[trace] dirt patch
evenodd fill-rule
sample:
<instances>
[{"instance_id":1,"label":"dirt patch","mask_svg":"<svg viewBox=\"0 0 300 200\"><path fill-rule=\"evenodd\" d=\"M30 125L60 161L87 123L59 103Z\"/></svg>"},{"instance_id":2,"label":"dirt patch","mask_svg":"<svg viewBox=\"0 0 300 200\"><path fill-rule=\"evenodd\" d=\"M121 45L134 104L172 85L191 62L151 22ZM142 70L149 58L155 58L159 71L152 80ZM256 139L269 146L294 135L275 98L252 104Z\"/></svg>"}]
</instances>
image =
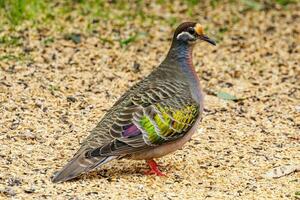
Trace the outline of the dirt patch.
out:
<instances>
[{"instance_id":1,"label":"dirt patch","mask_svg":"<svg viewBox=\"0 0 300 200\"><path fill-rule=\"evenodd\" d=\"M245 9L245 5L225 3L215 4L208 3L190 6L179 3L171 3L161 4L149 3L142 6L141 10L145 13L146 19L139 17L127 20L121 24L119 19L110 19L106 22L99 20L92 21L76 10L71 12L72 23L58 18L55 25L42 24L31 30L31 23L25 22L12 32L7 25L0 34L2 40L0 66L0 198L27 199L31 198L44 199L174 199L231 199L235 198L250 199L299 199L299 173L295 173L276 179L268 179L260 177L270 169L282 165L300 163L300 146L299 141L300 123L300 44L300 4L249 9ZM142 171L148 168L143 162L123 160L111 162L90 173L70 182L59 184L51 184L50 177L70 159L79 147L79 142L83 140L106 112L126 89L145 76L162 61L169 47L174 26L183 21L192 19L205 25L210 36L219 40L216 48L203 43L196 46L194 52L194 62L203 87L207 94L205 99L206 109L203 122L191 141L181 150L159 160L162 170L169 175L165 177L143 176ZM88 24L94 24L90 32L83 31L80 27L89 27ZM236 100L224 100L224 94L230 97L234 96ZM63 25L64 29L60 32L58 27Z\"/></svg>"}]
</instances>

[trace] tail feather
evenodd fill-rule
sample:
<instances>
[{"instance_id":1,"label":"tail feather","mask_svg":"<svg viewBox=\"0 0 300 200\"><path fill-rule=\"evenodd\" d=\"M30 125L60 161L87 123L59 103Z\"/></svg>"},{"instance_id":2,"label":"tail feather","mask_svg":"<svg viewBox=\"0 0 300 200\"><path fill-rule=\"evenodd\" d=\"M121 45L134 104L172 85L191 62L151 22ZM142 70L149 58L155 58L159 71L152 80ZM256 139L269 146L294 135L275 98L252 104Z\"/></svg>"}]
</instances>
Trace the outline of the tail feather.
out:
<instances>
[{"instance_id":1,"label":"tail feather","mask_svg":"<svg viewBox=\"0 0 300 200\"><path fill-rule=\"evenodd\" d=\"M88 158L85 156L87 151L82 151L77 153L74 157L62 170L55 174L53 178L52 177L52 182L56 183L59 182L63 182L74 178L85 172L87 172L99 166L116 158L116 156L102 157L92 157Z\"/></svg>"}]
</instances>

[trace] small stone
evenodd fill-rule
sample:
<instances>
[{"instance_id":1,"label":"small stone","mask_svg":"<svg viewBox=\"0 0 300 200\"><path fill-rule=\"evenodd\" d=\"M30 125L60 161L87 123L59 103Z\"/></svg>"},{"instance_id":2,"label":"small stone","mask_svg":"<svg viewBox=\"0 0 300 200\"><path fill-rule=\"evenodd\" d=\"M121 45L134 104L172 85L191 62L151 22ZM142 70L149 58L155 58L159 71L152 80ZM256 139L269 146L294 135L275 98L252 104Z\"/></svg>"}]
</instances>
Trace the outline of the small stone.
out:
<instances>
[{"instance_id":1,"label":"small stone","mask_svg":"<svg viewBox=\"0 0 300 200\"><path fill-rule=\"evenodd\" d=\"M283 176L285 176L297 171L300 171L300 165L283 165L285 166L280 166L272 169L268 171L268 172L263 175L264 178L269 178L267 179L275 178L279 178Z\"/></svg>"},{"instance_id":2,"label":"small stone","mask_svg":"<svg viewBox=\"0 0 300 200\"><path fill-rule=\"evenodd\" d=\"M10 129L14 130L15 129L19 126L20 122L20 120L18 119L13 119L12 123L10 127Z\"/></svg>"},{"instance_id":3,"label":"small stone","mask_svg":"<svg viewBox=\"0 0 300 200\"><path fill-rule=\"evenodd\" d=\"M12 177L8 179L8 185L11 186L17 186L21 185L21 180L20 180L17 178Z\"/></svg>"},{"instance_id":4,"label":"small stone","mask_svg":"<svg viewBox=\"0 0 300 200\"><path fill-rule=\"evenodd\" d=\"M31 47L24 47L23 50L25 53L29 53L33 51L34 49Z\"/></svg>"},{"instance_id":5,"label":"small stone","mask_svg":"<svg viewBox=\"0 0 300 200\"><path fill-rule=\"evenodd\" d=\"M300 105L296 105L298 106L295 106L296 111L299 112L300 112Z\"/></svg>"},{"instance_id":6,"label":"small stone","mask_svg":"<svg viewBox=\"0 0 300 200\"><path fill-rule=\"evenodd\" d=\"M144 185L139 185L136 187L140 190L143 190L144 189Z\"/></svg>"},{"instance_id":7,"label":"small stone","mask_svg":"<svg viewBox=\"0 0 300 200\"><path fill-rule=\"evenodd\" d=\"M133 68L133 72L138 73L136 72L140 72L140 64L135 61L134 60Z\"/></svg>"},{"instance_id":8,"label":"small stone","mask_svg":"<svg viewBox=\"0 0 300 200\"><path fill-rule=\"evenodd\" d=\"M21 134L21 138L25 139L29 139L33 140L36 139L36 135L34 135L32 131L28 130L26 130L22 133Z\"/></svg>"},{"instance_id":9,"label":"small stone","mask_svg":"<svg viewBox=\"0 0 300 200\"><path fill-rule=\"evenodd\" d=\"M68 102L72 102L73 103L77 101L77 99L76 98L72 96L68 96L67 99Z\"/></svg>"},{"instance_id":10,"label":"small stone","mask_svg":"<svg viewBox=\"0 0 300 200\"><path fill-rule=\"evenodd\" d=\"M2 193L7 196L15 196L16 194L16 192L11 188L5 188L4 190L0 190L0 193Z\"/></svg>"},{"instance_id":11,"label":"small stone","mask_svg":"<svg viewBox=\"0 0 300 200\"><path fill-rule=\"evenodd\" d=\"M36 100L35 102L35 106L38 108L42 108L43 104L43 102L39 100Z\"/></svg>"},{"instance_id":12,"label":"small stone","mask_svg":"<svg viewBox=\"0 0 300 200\"><path fill-rule=\"evenodd\" d=\"M30 194L35 192L35 189L32 187L25 189L24 190L25 193L29 193Z\"/></svg>"}]
</instances>

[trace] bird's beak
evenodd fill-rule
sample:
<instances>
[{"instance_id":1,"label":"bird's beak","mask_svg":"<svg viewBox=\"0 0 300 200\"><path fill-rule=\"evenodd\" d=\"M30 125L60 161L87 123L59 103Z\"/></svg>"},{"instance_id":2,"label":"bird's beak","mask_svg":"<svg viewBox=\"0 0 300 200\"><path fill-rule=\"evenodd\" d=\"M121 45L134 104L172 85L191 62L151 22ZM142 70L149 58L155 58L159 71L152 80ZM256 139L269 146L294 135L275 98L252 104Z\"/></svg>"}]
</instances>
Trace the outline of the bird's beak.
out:
<instances>
[{"instance_id":1,"label":"bird's beak","mask_svg":"<svg viewBox=\"0 0 300 200\"><path fill-rule=\"evenodd\" d=\"M209 36L204 35L204 30L202 26L198 23L197 23L194 28L196 33L198 34L198 38L209 43L213 45L216 45L216 42L208 37Z\"/></svg>"},{"instance_id":2,"label":"bird's beak","mask_svg":"<svg viewBox=\"0 0 300 200\"><path fill-rule=\"evenodd\" d=\"M200 35L199 38L200 39L209 43L213 45L216 45L216 42L212 39L205 35Z\"/></svg>"}]
</instances>

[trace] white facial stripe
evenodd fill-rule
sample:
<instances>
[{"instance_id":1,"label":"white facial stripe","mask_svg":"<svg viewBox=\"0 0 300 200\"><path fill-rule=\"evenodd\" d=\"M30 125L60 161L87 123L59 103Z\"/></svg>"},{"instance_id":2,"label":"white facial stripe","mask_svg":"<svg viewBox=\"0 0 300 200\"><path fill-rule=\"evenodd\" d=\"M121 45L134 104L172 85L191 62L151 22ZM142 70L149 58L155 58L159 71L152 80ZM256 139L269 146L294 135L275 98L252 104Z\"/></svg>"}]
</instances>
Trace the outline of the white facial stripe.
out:
<instances>
[{"instance_id":1,"label":"white facial stripe","mask_svg":"<svg viewBox=\"0 0 300 200\"><path fill-rule=\"evenodd\" d=\"M194 36L187 32L183 32L179 34L178 34L176 38L178 39L189 40L193 40L194 38Z\"/></svg>"}]
</instances>

